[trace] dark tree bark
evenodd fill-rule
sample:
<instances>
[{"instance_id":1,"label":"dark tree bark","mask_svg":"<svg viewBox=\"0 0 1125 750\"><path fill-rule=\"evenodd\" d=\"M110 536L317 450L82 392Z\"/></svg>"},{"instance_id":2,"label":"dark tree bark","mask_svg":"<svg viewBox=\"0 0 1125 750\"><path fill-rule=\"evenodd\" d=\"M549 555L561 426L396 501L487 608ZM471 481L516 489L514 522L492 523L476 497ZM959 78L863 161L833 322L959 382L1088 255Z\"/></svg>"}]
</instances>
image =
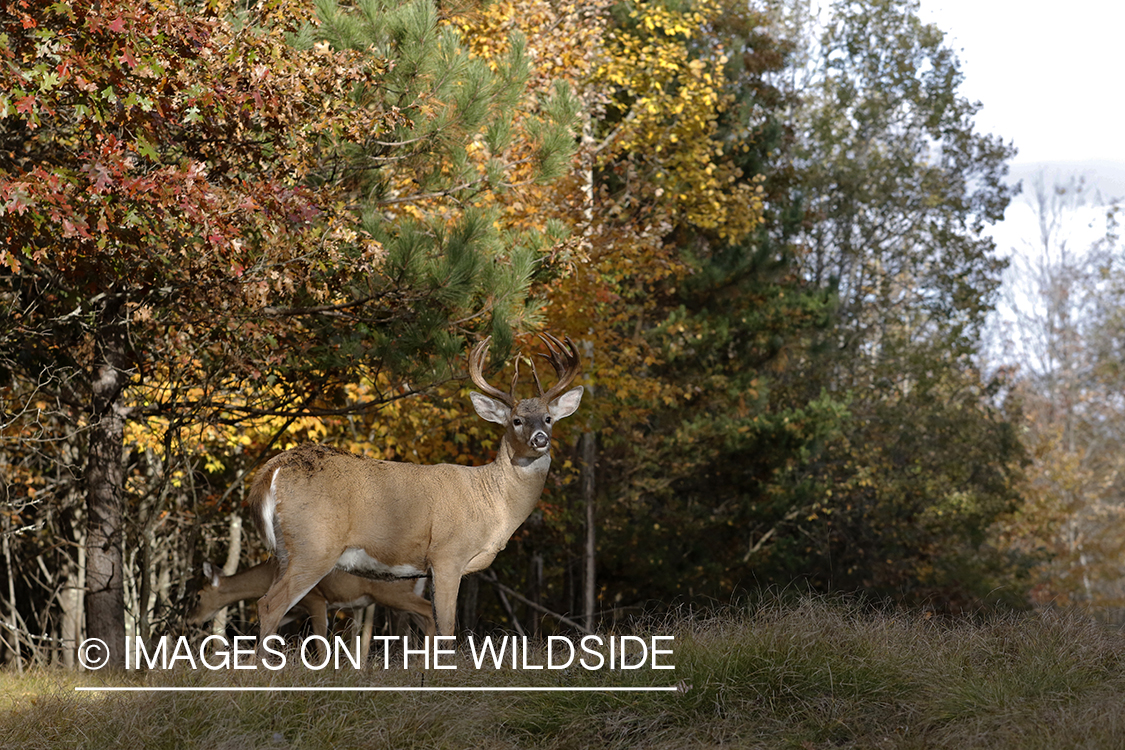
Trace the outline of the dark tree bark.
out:
<instances>
[{"instance_id":1,"label":"dark tree bark","mask_svg":"<svg viewBox=\"0 0 1125 750\"><path fill-rule=\"evenodd\" d=\"M582 450L581 458L582 462L581 476L583 497L585 508L584 571L583 580L583 622L588 632L594 632L596 621L596 514L595 499L596 495L595 472L597 453L595 432L585 432L581 438Z\"/></svg>"},{"instance_id":2,"label":"dark tree bark","mask_svg":"<svg viewBox=\"0 0 1125 750\"><path fill-rule=\"evenodd\" d=\"M125 639L122 552L124 467L122 458L124 439L125 411L122 398L128 379L127 341L122 298L109 298L99 316L97 332L97 359L91 373L92 407L87 464L85 475L88 528L87 540L86 613L87 636L104 641L109 650L109 666L123 668L125 663Z\"/></svg>"}]
</instances>

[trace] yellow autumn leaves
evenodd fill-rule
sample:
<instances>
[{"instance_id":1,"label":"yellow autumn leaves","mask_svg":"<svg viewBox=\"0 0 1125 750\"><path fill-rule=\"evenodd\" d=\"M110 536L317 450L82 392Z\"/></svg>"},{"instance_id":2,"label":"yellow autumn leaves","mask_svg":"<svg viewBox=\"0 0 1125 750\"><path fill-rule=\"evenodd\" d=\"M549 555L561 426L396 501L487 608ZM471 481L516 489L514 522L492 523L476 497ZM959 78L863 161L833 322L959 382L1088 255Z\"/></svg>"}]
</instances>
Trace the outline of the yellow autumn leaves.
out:
<instances>
[{"instance_id":1,"label":"yellow autumn leaves","mask_svg":"<svg viewBox=\"0 0 1125 750\"><path fill-rule=\"evenodd\" d=\"M722 68L729 60L722 51L701 42L708 19L720 9L716 2L706 0L689 11L674 11L652 4L640 4L631 12L632 26L611 31L605 41L605 53L593 80L610 90L609 112L618 116L619 123L606 139L612 139L603 159L622 152L643 155L657 167L655 174L660 189L678 203L687 222L729 241L745 236L761 219L762 203L758 190L737 180L743 175L723 157L723 147L716 137L718 119L729 103Z\"/></svg>"},{"instance_id":2,"label":"yellow autumn leaves","mask_svg":"<svg viewBox=\"0 0 1125 750\"><path fill-rule=\"evenodd\" d=\"M543 322L567 330L590 330L603 345L587 374L622 396L643 389L635 374L649 364L653 355L636 341L617 340L618 333L604 330L637 312L619 299L618 286L639 290L682 273L681 260L663 243L667 225L692 226L725 243L747 236L762 220L762 198L755 182L745 180L718 136L720 119L731 104L724 72L728 54L707 31L708 24L721 10L718 0L704 0L685 10L673 10L655 3L637 3L623 20L611 21L610 4L604 0L500 0L444 18L441 23L456 29L467 52L499 71L510 52L513 38L522 38L531 74L513 119L503 155L494 153L484 132L465 143L465 157L483 175L498 156L518 165L530 155L532 139L526 137L527 124L538 116L535 102L562 81L576 94L587 124L571 174L554 184L534 184L518 167L508 176L506 192L482 191L472 200L498 211L498 219L508 230L543 230L551 220L569 227L573 238L547 251L552 262L573 264L572 269L541 294ZM374 421L398 424L393 435L368 423L355 438L379 452L428 434L408 416L426 412L412 401L392 404ZM646 186L636 195L595 194L592 171L619 169L626 161ZM200 442L215 444L217 454L246 440L232 428L212 426ZM398 204L393 209L406 217L434 209L428 201ZM432 424L439 424L464 410L459 399L452 410L439 408ZM260 427L259 438L281 427L282 419L266 419ZM299 430L304 438L327 437L310 423ZM145 443L141 428L130 435L135 445ZM667 401L671 394L645 394L655 401ZM454 456L464 450L445 445ZM441 448L428 458L441 460Z\"/></svg>"}]
</instances>

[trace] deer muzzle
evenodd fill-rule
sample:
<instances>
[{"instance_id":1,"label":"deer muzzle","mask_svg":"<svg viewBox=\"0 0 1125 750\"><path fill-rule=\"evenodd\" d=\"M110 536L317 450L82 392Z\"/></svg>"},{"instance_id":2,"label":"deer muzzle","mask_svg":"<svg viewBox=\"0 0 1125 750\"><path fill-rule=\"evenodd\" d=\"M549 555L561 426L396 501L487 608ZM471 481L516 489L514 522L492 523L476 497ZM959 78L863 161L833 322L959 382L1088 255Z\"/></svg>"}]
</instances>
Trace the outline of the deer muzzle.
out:
<instances>
[{"instance_id":1,"label":"deer muzzle","mask_svg":"<svg viewBox=\"0 0 1125 750\"><path fill-rule=\"evenodd\" d=\"M538 430L530 437L529 444L534 450L543 451L549 447L550 439L546 432Z\"/></svg>"}]
</instances>

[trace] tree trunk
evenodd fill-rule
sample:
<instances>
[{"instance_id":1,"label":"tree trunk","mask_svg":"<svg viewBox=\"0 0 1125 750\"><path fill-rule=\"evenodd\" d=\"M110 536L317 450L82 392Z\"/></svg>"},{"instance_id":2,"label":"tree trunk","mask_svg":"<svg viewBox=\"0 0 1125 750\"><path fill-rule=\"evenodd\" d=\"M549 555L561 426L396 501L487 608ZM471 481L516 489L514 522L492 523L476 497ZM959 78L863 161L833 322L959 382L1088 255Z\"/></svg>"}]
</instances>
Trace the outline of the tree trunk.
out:
<instances>
[{"instance_id":1,"label":"tree trunk","mask_svg":"<svg viewBox=\"0 0 1125 750\"><path fill-rule=\"evenodd\" d=\"M597 454L596 435L591 416L587 413L587 427L581 438L581 487L585 510L585 534L583 558L583 624L587 631L593 633L595 628L596 588L596 465ZM594 363L594 341L586 340L583 345L587 362ZM586 386L589 398L594 398L594 386L590 384Z\"/></svg>"},{"instance_id":2,"label":"tree trunk","mask_svg":"<svg viewBox=\"0 0 1125 750\"><path fill-rule=\"evenodd\" d=\"M593 632L595 627L596 579L595 473L596 457L596 438L594 432L587 432L582 435L582 491L585 507L586 532L584 550L583 603L584 625L589 632Z\"/></svg>"},{"instance_id":3,"label":"tree trunk","mask_svg":"<svg viewBox=\"0 0 1125 750\"><path fill-rule=\"evenodd\" d=\"M60 594L60 607L62 611L62 660L65 668L74 669L76 665L75 657L84 632L84 624L86 553L85 540L81 529L76 527L73 531L75 538L75 562L68 561L65 567L66 583Z\"/></svg>"},{"instance_id":4,"label":"tree trunk","mask_svg":"<svg viewBox=\"0 0 1125 750\"><path fill-rule=\"evenodd\" d=\"M544 567L544 559L541 552L537 551L531 555L529 574L529 599L536 605L542 606ZM529 606L528 613L529 628L534 637L539 637L541 633L541 616L539 611L532 606Z\"/></svg>"},{"instance_id":5,"label":"tree trunk","mask_svg":"<svg viewBox=\"0 0 1125 750\"><path fill-rule=\"evenodd\" d=\"M238 567L241 551L241 543L242 521L241 516L236 510L231 513L229 521L227 556L222 567L223 576L234 576L238 571ZM213 619L212 632L216 634L225 633L228 622L228 608L224 606Z\"/></svg>"},{"instance_id":6,"label":"tree trunk","mask_svg":"<svg viewBox=\"0 0 1125 750\"><path fill-rule=\"evenodd\" d=\"M13 659L17 667L18 674L23 675L23 659L21 651L20 636L15 589L15 570L12 565L12 561L9 538L11 534L11 521L9 516L5 514L4 528L2 535L5 566L8 576L8 602L10 610L10 617L9 628L12 639Z\"/></svg>"},{"instance_id":7,"label":"tree trunk","mask_svg":"<svg viewBox=\"0 0 1125 750\"><path fill-rule=\"evenodd\" d=\"M85 475L88 528L87 538L86 613L87 637L101 639L109 649L109 666L122 668L125 663L125 636L122 555L124 465L122 461L125 413L121 398L128 379L123 302L120 298L110 298L100 315L97 333L98 360L91 375L92 410L86 471Z\"/></svg>"},{"instance_id":8,"label":"tree trunk","mask_svg":"<svg viewBox=\"0 0 1125 750\"><path fill-rule=\"evenodd\" d=\"M139 581L136 587L137 594L136 599L137 633L147 644L151 634L151 630L149 602L152 592L153 569L154 562L152 529L146 525L139 540L141 547L139 557L139 567L136 571L139 577Z\"/></svg>"}]
</instances>

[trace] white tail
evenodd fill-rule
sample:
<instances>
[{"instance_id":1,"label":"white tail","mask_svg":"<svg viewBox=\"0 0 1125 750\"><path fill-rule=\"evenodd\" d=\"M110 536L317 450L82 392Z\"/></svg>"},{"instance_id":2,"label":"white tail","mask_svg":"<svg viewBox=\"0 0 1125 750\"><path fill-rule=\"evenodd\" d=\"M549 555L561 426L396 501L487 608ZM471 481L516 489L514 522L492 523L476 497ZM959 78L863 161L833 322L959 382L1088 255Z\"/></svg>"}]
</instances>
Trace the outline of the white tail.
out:
<instances>
[{"instance_id":1,"label":"white tail","mask_svg":"<svg viewBox=\"0 0 1125 750\"><path fill-rule=\"evenodd\" d=\"M431 603L420 594L425 579L419 579L418 584L411 580L375 581L361 578L338 571L333 571L327 575L294 606L307 612L312 619L313 633L322 636L327 636L327 610L332 609L361 608L374 603L393 608L416 616L426 635L434 635L435 629ZM263 596L277 577L278 567L276 557L227 577L208 562L203 563L206 580L199 592L197 605L186 622L192 625L200 625L209 620L222 608L239 601Z\"/></svg>"},{"instance_id":2,"label":"white tail","mask_svg":"<svg viewBox=\"0 0 1125 750\"><path fill-rule=\"evenodd\" d=\"M545 393L532 366L539 396L518 401L515 396L518 367L508 394L486 383L481 369L489 338L479 343L469 356L471 380L485 393L470 393L475 410L482 418L506 427L495 461L482 466L422 465L369 459L320 445L307 444L275 456L258 472L249 494L252 514L262 536L280 559L280 574L259 603L262 641L275 632L285 614L335 568L374 579L431 577L438 633L453 636L458 589L462 575L486 569L539 500L550 464L550 438L554 422L576 412L582 396L582 386L565 390L577 375L579 360L573 343L540 334L550 354L541 354L555 369L559 381Z\"/></svg>"}]
</instances>

